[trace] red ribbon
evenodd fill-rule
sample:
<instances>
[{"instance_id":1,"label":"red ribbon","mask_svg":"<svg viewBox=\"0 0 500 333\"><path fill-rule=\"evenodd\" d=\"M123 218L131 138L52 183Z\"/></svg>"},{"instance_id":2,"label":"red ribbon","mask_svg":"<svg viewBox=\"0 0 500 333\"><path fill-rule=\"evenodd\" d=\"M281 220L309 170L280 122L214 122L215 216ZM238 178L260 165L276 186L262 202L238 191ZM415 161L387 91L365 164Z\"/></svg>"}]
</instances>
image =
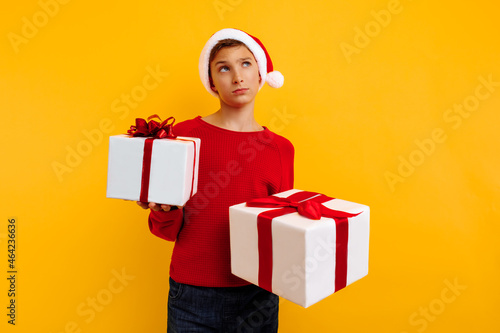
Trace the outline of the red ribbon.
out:
<instances>
[{"instance_id":1,"label":"red ribbon","mask_svg":"<svg viewBox=\"0 0 500 333\"><path fill-rule=\"evenodd\" d=\"M145 120L141 118L136 118L136 126L132 125L126 133L135 137L146 137L150 136L156 139L167 138L173 139L177 137L173 132L173 125L175 122L175 117L168 117L165 121L161 121L161 118L156 114L149 117ZM157 118L160 122L153 120L151 120Z\"/></svg>"},{"instance_id":2,"label":"red ribbon","mask_svg":"<svg viewBox=\"0 0 500 333\"><path fill-rule=\"evenodd\" d=\"M327 208L321 203L334 199L325 195L313 192L301 191L284 198L273 196L251 200L246 205L251 207L278 208L260 213L257 218L259 261L259 271L258 284L262 288L272 292L272 270L273 266L272 255L272 222L273 218L297 212L301 215L309 219L317 220L322 217L326 217L334 219L336 226L336 247L335 292L345 287L347 283L347 256L348 234L348 218L359 215L361 213L353 214Z\"/></svg>"},{"instance_id":3,"label":"red ribbon","mask_svg":"<svg viewBox=\"0 0 500 333\"><path fill-rule=\"evenodd\" d=\"M156 114L149 117L145 120L141 118L136 118L136 125L130 127L126 134L136 137L152 137L145 140L144 149L140 196L139 200L146 203L149 201L148 198L152 152L153 142L156 139L163 139L165 138L192 142L194 145L194 150L193 169L191 186L190 197L192 197L193 193L196 159L196 142L193 140L178 138L173 132L173 125L175 122L175 117L168 117L165 121L161 121L161 118ZM157 119L161 122L159 122L151 119Z\"/></svg>"}]
</instances>

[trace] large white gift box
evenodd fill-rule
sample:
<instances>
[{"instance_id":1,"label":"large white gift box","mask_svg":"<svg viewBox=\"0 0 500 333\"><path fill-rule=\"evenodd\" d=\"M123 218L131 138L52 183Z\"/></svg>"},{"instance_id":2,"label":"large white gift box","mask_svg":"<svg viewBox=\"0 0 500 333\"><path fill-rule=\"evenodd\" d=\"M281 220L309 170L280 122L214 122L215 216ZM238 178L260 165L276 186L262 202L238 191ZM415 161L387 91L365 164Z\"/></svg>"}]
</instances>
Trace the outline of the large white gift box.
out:
<instances>
[{"instance_id":1,"label":"large white gift box","mask_svg":"<svg viewBox=\"0 0 500 333\"><path fill-rule=\"evenodd\" d=\"M132 137L128 135L116 135L109 138L108 172L107 185L107 197L180 206L184 205L197 190L200 143L200 138L183 137L156 139L148 137Z\"/></svg>"},{"instance_id":2,"label":"large white gift box","mask_svg":"<svg viewBox=\"0 0 500 333\"><path fill-rule=\"evenodd\" d=\"M364 205L330 197L321 194L293 189L276 195L231 206L229 210L230 225L231 268L233 274L304 307L310 306L368 274L369 232L369 222L370 208ZM322 216L313 216L318 213Z\"/></svg>"}]
</instances>

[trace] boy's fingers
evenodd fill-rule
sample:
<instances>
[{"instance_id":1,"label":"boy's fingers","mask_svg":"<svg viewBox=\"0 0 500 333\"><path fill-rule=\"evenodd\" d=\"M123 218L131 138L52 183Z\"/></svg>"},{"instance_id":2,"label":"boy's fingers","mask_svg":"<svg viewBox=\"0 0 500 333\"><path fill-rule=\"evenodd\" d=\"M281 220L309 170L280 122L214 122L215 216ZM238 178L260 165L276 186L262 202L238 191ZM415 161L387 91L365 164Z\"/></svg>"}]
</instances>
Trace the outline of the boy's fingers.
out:
<instances>
[{"instance_id":1,"label":"boy's fingers","mask_svg":"<svg viewBox=\"0 0 500 333\"><path fill-rule=\"evenodd\" d=\"M167 212L170 211L171 207L172 206L168 205L162 204L161 207L162 210Z\"/></svg>"},{"instance_id":2,"label":"boy's fingers","mask_svg":"<svg viewBox=\"0 0 500 333\"><path fill-rule=\"evenodd\" d=\"M159 211L160 209L160 208L156 203L150 202L149 205L148 205L151 210L155 211Z\"/></svg>"},{"instance_id":3,"label":"boy's fingers","mask_svg":"<svg viewBox=\"0 0 500 333\"><path fill-rule=\"evenodd\" d=\"M142 208L144 209L148 209L148 207L149 209L148 204L138 201L136 203Z\"/></svg>"},{"instance_id":4,"label":"boy's fingers","mask_svg":"<svg viewBox=\"0 0 500 333\"><path fill-rule=\"evenodd\" d=\"M141 208L146 209L150 209L154 211L158 211L162 210L167 212L170 211L173 206L169 205L163 204L160 205L152 202L148 203L140 202L141 201L136 201L136 202ZM183 209L183 206L177 206L178 209Z\"/></svg>"}]
</instances>

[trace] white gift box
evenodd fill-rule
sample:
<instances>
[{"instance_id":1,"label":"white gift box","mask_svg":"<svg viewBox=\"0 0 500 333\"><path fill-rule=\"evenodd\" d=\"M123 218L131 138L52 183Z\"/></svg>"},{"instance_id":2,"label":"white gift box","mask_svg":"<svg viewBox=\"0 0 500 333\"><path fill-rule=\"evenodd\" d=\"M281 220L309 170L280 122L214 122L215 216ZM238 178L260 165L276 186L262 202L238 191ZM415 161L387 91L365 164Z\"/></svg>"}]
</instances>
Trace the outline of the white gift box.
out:
<instances>
[{"instance_id":1,"label":"white gift box","mask_svg":"<svg viewBox=\"0 0 500 333\"><path fill-rule=\"evenodd\" d=\"M309 219L295 212L273 218L271 223L272 237L272 292L301 306L307 307L336 292L336 249L337 245L336 222L331 218L322 217L318 220ZM276 208L247 207L246 203L230 206L230 230L231 264L232 273L254 284L259 285L259 236L257 224L257 216L262 213ZM369 230L369 223L370 207L339 199L332 199L321 204L330 209L359 215L348 218L348 228L343 233L348 232L346 247L347 251L347 270L343 278L346 286L368 274ZM302 191L295 189L274 195L280 197L286 197ZM339 255L346 252L339 251Z\"/></svg>"},{"instance_id":2,"label":"white gift box","mask_svg":"<svg viewBox=\"0 0 500 333\"><path fill-rule=\"evenodd\" d=\"M142 190L147 192L147 202L183 206L197 190L200 138L178 137L174 139L154 139L152 143L150 169L148 181L149 187ZM143 159L145 158L144 148L147 137L133 137L126 135L117 135L109 138L108 174L107 185L107 197L130 200L139 201L144 181Z\"/></svg>"}]
</instances>

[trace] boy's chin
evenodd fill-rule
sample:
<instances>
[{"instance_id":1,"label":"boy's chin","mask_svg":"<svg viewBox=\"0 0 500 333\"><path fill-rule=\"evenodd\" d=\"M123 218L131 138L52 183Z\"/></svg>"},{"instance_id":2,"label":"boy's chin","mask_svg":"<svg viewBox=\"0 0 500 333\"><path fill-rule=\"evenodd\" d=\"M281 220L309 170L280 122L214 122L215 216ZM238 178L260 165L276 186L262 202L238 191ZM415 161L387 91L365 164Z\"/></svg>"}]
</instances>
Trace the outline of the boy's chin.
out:
<instances>
[{"instance_id":1,"label":"boy's chin","mask_svg":"<svg viewBox=\"0 0 500 333\"><path fill-rule=\"evenodd\" d=\"M254 101L255 97L251 99L251 96L237 96L236 98L232 98L224 99L220 97L220 94L219 97L221 104L234 108L241 108L246 106L250 104Z\"/></svg>"},{"instance_id":2,"label":"boy's chin","mask_svg":"<svg viewBox=\"0 0 500 333\"><path fill-rule=\"evenodd\" d=\"M248 100L250 101L240 101L236 102L234 101L228 102L224 102L225 105L229 107L238 109L239 108L243 108L252 103L252 100Z\"/></svg>"}]
</instances>

